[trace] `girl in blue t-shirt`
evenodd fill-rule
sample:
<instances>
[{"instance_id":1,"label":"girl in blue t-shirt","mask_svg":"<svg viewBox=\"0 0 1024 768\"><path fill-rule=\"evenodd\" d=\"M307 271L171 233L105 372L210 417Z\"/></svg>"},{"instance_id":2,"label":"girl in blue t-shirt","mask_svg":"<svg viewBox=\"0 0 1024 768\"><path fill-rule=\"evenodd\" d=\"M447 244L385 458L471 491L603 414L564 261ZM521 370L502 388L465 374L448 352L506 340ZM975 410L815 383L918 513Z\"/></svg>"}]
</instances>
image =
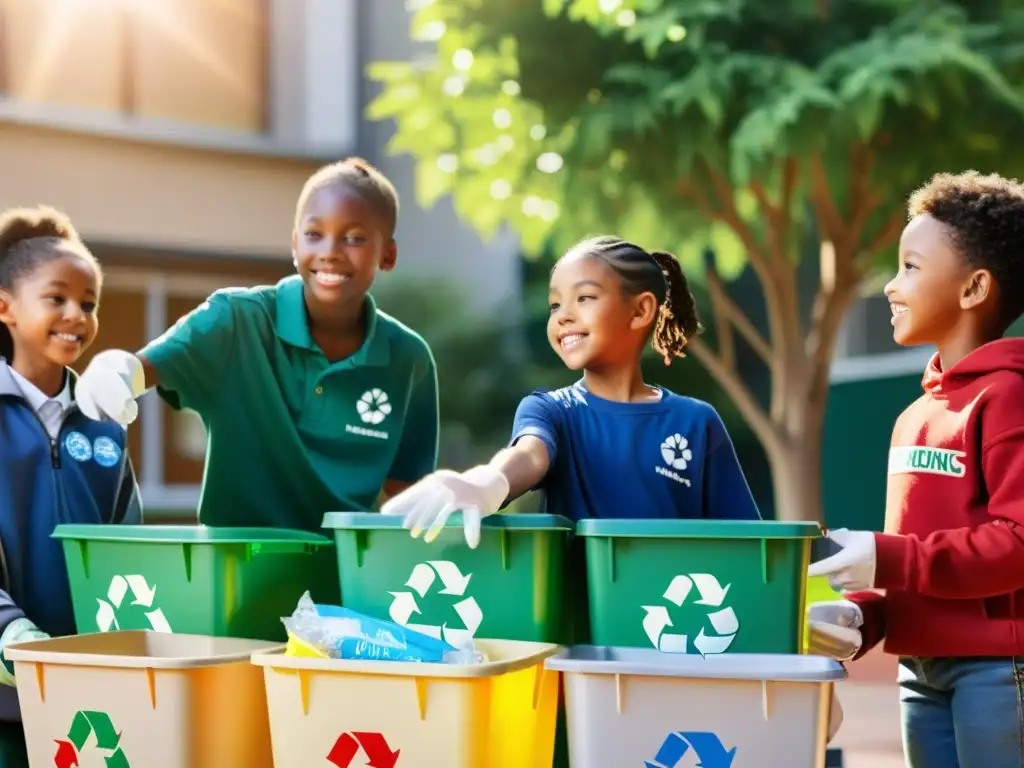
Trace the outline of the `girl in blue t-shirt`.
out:
<instances>
[{"instance_id":1,"label":"girl in blue t-shirt","mask_svg":"<svg viewBox=\"0 0 1024 768\"><path fill-rule=\"evenodd\" d=\"M640 359L648 338L667 366L673 357L683 357L688 340L702 330L693 297L679 263L671 254L647 250L618 238L606 236L583 241L568 251L555 265L550 276L548 340L569 369L584 371L580 382L556 391L537 391L524 398L516 411L511 442L488 463L462 473L438 470L383 505L383 514L401 515L415 538L426 528L425 541L433 541L453 511L462 511L467 541L472 548L478 544L481 518L496 513L506 501L537 487L545 491L547 511L571 518L677 518L760 519L725 426L711 405L643 382Z\"/></svg>"}]
</instances>

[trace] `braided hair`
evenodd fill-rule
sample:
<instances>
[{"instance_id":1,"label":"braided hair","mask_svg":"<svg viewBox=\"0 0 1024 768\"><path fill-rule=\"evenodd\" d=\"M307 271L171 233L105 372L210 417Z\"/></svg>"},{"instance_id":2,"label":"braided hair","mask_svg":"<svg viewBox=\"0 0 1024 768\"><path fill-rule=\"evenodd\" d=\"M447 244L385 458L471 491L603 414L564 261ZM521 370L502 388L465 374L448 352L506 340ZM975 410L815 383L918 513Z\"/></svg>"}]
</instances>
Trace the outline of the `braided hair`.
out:
<instances>
[{"instance_id":1,"label":"braided hair","mask_svg":"<svg viewBox=\"0 0 1024 768\"><path fill-rule=\"evenodd\" d=\"M565 254L598 259L619 275L626 296L634 296L647 292L653 293L658 305L658 314L651 337L652 346L669 366L673 357L685 357L685 349L690 338L703 332L694 297L678 260L672 254L662 251L648 251L635 244L613 236L601 236L582 241Z\"/></svg>"},{"instance_id":2,"label":"braided hair","mask_svg":"<svg viewBox=\"0 0 1024 768\"><path fill-rule=\"evenodd\" d=\"M32 208L13 208L0 215L0 290L10 294L15 290L17 282L33 273L40 265L68 255L67 247L71 246L78 255L92 264L100 276L99 265L95 258L84 245L69 218L58 210L43 205ZM13 339L7 326L0 322L0 357L6 358L9 363L13 361L14 350Z\"/></svg>"}]
</instances>

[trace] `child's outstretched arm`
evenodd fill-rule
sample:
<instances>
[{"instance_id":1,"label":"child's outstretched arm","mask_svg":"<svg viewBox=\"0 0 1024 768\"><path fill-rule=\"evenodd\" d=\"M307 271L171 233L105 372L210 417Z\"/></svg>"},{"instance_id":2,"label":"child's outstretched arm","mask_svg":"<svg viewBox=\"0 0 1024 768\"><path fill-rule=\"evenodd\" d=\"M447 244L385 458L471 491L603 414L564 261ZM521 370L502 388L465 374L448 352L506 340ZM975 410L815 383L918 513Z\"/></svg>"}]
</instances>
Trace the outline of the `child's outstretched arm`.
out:
<instances>
[{"instance_id":1,"label":"child's outstretched arm","mask_svg":"<svg viewBox=\"0 0 1024 768\"><path fill-rule=\"evenodd\" d=\"M386 502L381 508L382 514L403 516L405 528L410 529L415 538L426 529L425 542L434 541L453 512L461 511L467 542L474 549L479 543L481 519L499 511L505 502L525 492L537 484L546 474L548 466L547 449L539 439L527 436L518 441L516 445L501 451L486 465L479 465L461 474L447 469L437 471Z\"/></svg>"},{"instance_id":2,"label":"child's outstretched arm","mask_svg":"<svg viewBox=\"0 0 1024 768\"><path fill-rule=\"evenodd\" d=\"M704 465L705 485L703 517L710 519L760 520L761 517L737 457L733 443L719 415L713 411L707 426L707 440L708 450Z\"/></svg>"},{"instance_id":3,"label":"child's outstretched arm","mask_svg":"<svg viewBox=\"0 0 1024 768\"><path fill-rule=\"evenodd\" d=\"M556 432L550 403L540 400L540 395L530 395L520 404L516 415L512 441L509 446L495 455L488 464L480 465L460 474L446 469L435 472L385 503L380 509L383 514L403 516L405 526L416 538L426 529L425 542L433 541L453 513L461 510L467 543L474 548L479 544L481 519L499 511L505 502L521 495L539 484L546 475L554 456Z\"/></svg>"},{"instance_id":4,"label":"child's outstretched arm","mask_svg":"<svg viewBox=\"0 0 1024 768\"><path fill-rule=\"evenodd\" d=\"M78 380L75 390L76 403L87 417L97 420L107 417L127 427L137 418L138 408L135 400L150 388L160 387L162 396L175 409L188 408L203 414L218 395L222 378L234 349L235 319L228 290L217 292L136 355L122 350L106 350L96 355Z\"/></svg>"}]
</instances>

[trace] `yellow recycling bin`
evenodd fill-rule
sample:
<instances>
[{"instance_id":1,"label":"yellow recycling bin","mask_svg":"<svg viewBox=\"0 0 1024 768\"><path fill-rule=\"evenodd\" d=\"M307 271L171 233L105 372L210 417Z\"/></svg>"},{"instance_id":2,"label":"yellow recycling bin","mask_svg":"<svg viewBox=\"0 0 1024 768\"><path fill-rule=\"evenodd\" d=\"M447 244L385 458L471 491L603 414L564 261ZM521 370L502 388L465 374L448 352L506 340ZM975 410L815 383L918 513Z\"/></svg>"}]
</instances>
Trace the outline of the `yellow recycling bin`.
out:
<instances>
[{"instance_id":1,"label":"yellow recycling bin","mask_svg":"<svg viewBox=\"0 0 1024 768\"><path fill-rule=\"evenodd\" d=\"M489 660L482 664L468 665L291 657L279 652L253 654L252 662L264 668L275 768L309 768L315 766L399 768L550 768L553 758L558 697L559 673L544 669L544 660L560 649L556 644L476 639L475 645Z\"/></svg>"},{"instance_id":2,"label":"yellow recycling bin","mask_svg":"<svg viewBox=\"0 0 1024 768\"><path fill-rule=\"evenodd\" d=\"M104 765L113 768L273 768L265 690L259 671L249 663L252 652L283 649L280 643L141 631L119 631L29 642L8 647L5 654L14 664L31 768Z\"/></svg>"}]
</instances>

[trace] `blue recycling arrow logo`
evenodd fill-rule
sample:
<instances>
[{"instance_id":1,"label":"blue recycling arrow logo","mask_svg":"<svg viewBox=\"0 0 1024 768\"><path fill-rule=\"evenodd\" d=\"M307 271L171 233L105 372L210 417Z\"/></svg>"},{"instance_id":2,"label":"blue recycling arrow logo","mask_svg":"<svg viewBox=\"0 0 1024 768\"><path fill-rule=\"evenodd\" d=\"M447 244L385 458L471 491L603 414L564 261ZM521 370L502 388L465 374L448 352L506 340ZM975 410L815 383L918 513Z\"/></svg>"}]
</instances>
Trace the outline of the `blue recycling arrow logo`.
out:
<instances>
[{"instance_id":1,"label":"blue recycling arrow logo","mask_svg":"<svg viewBox=\"0 0 1024 768\"><path fill-rule=\"evenodd\" d=\"M737 749L727 750L718 737L711 732L673 732L666 738L653 761L645 761L645 768L675 768L688 751L692 750L699 760L698 768L731 768Z\"/></svg>"}]
</instances>

